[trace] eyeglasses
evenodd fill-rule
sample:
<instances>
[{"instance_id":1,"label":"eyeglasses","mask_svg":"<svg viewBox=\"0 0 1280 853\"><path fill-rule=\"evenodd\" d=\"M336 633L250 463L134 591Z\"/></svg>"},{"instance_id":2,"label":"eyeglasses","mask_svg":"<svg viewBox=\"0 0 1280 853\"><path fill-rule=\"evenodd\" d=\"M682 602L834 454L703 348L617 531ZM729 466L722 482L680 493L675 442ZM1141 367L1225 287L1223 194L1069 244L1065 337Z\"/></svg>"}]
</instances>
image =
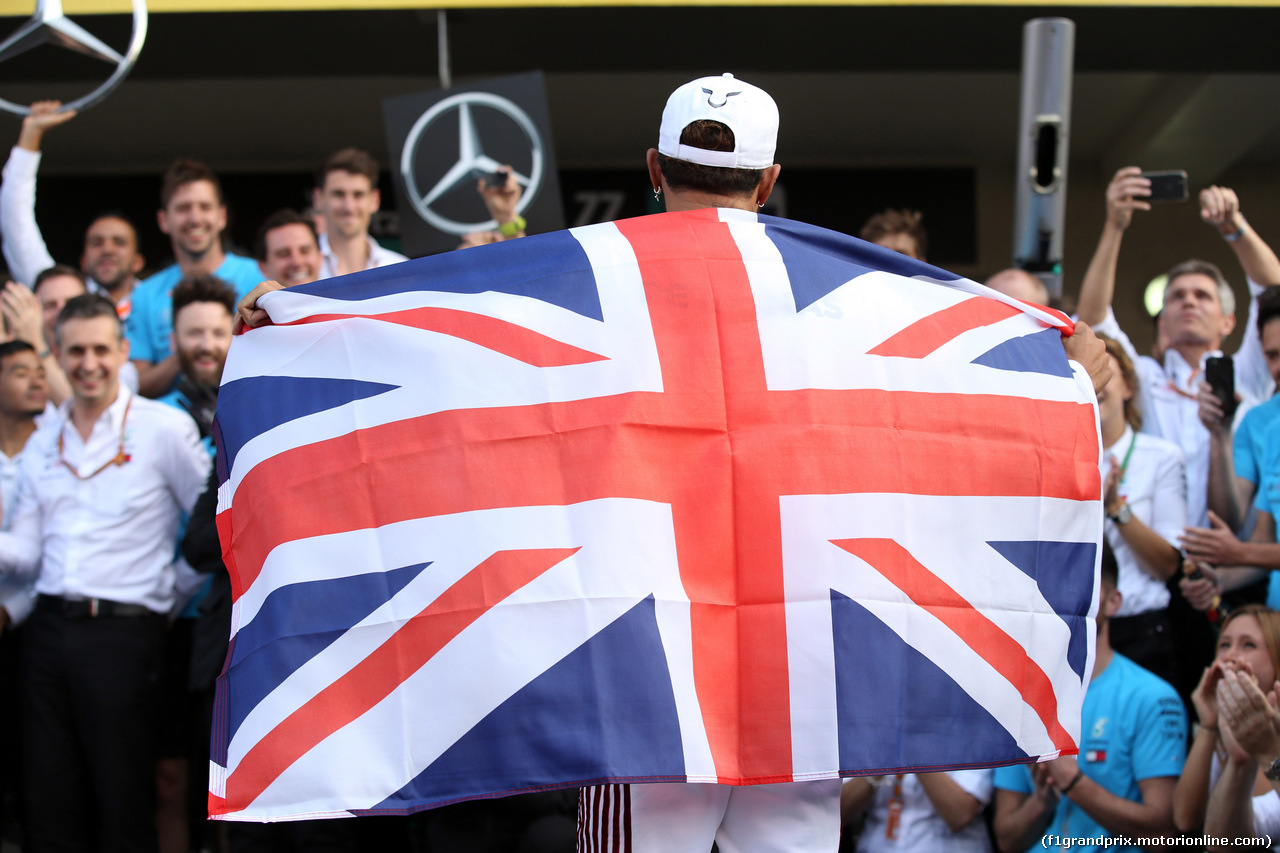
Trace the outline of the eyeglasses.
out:
<instances>
[{"instance_id":1,"label":"eyeglasses","mask_svg":"<svg viewBox=\"0 0 1280 853\"><path fill-rule=\"evenodd\" d=\"M91 479L114 465L122 466L131 460L131 456L125 453L125 440L127 421L132 402L132 396L128 401L123 415L119 441L116 455L94 471L87 475L81 475L64 457L64 436L60 430L58 438L58 448L59 462L64 466L79 480L83 481Z\"/></svg>"}]
</instances>

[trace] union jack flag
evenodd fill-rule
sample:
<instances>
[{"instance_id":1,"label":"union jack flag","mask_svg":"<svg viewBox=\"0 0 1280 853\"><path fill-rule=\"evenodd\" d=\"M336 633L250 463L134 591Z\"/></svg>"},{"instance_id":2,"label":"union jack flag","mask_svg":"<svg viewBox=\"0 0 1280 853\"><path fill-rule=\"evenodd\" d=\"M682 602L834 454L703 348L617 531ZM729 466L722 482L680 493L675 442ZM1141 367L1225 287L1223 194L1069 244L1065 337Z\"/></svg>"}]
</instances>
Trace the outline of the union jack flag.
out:
<instances>
[{"instance_id":1,"label":"union jack flag","mask_svg":"<svg viewBox=\"0 0 1280 853\"><path fill-rule=\"evenodd\" d=\"M602 224L428 258L270 294L263 301L274 323L237 339L227 363L219 404L219 525L235 594L231 649L218 688L210 803L214 817L260 820L407 812L467 799L611 781L768 782L1008 763L1077 752L1082 694L1093 661L1093 592L1101 521L1097 421L1088 377L1067 361L1059 337L1071 322L912 260L834 232L741 211L701 210Z\"/></svg>"}]
</instances>

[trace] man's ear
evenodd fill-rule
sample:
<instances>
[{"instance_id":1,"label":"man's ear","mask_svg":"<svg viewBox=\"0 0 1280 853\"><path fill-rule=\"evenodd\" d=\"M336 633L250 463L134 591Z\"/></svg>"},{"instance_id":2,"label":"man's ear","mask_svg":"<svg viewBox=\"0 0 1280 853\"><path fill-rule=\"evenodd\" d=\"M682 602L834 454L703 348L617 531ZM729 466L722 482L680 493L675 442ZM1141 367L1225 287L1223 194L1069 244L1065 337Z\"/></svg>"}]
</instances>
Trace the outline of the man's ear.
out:
<instances>
[{"instance_id":1,"label":"man's ear","mask_svg":"<svg viewBox=\"0 0 1280 853\"><path fill-rule=\"evenodd\" d=\"M655 190L664 188L663 179L658 160L659 152L653 148L649 148L646 153L646 163L651 185Z\"/></svg>"},{"instance_id":2,"label":"man's ear","mask_svg":"<svg viewBox=\"0 0 1280 853\"><path fill-rule=\"evenodd\" d=\"M1104 600L1100 602L1100 614L1108 618L1113 618L1118 612L1123 602L1123 597L1121 592L1117 588L1111 590Z\"/></svg>"},{"instance_id":3,"label":"man's ear","mask_svg":"<svg viewBox=\"0 0 1280 853\"><path fill-rule=\"evenodd\" d=\"M766 170L757 188L756 198L757 206L762 206L767 200L772 192L780 173L781 168L780 164L775 164Z\"/></svg>"}]
</instances>

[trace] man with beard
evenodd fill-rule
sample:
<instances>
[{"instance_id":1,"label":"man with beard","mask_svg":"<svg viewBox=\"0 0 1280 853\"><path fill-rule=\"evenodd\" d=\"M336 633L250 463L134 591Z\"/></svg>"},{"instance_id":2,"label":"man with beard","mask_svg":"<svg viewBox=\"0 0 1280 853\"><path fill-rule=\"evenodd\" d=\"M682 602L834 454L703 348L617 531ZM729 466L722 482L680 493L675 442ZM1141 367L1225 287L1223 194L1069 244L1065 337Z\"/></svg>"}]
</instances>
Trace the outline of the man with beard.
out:
<instances>
[{"instance_id":1,"label":"man with beard","mask_svg":"<svg viewBox=\"0 0 1280 853\"><path fill-rule=\"evenodd\" d=\"M236 294L226 283L211 275L197 275L183 279L173 290L173 328L171 344L180 370L175 388L159 400L187 411L196 422L206 446L212 448L212 425L219 385L231 338L232 321L236 307Z\"/></svg>"},{"instance_id":2,"label":"man with beard","mask_svg":"<svg viewBox=\"0 0 1280 853\"><path fill-rule=\"evenodd\" d=\"M162 206L157 215L160 229L170 237L176 262L140 283L134 295L133 308L127 327L133 362L139 371L139 385L142 395L158 397L170 391L179 372L179 364L170 346L173 321L171 310L173 289L182 278L200 275L214 275L235 288L238 293L246 293L262 280L260 272L254 260L224 251L222 239L227 222L227 211L217 177L205 164L189 160L178 160L170 166L163 178L160 198Z\"/></svg>"},{"instance_id":3,"label":"man with beard","mask_svg":"<svg viewBox=\"0 0 1280 853\"><path fill-rule=\"evenodd\" d=\"M5 165L0 192L0 233L3 239L3 251L13 279L32 288L37 274L55 265L35 218L36 177L41 158L41 145L45 131L69 121L76 115L75 111L58 112L62 104L56 100L32 103L30 114L24 118L18 141ZM131 309L131 296L146 261L139 251L135 225L120 213L108 212L97 216L86 229L79 269L89 278L88 289L106 296L114 303L122 320L127 320Z\"/></svg>"}]
</instances>

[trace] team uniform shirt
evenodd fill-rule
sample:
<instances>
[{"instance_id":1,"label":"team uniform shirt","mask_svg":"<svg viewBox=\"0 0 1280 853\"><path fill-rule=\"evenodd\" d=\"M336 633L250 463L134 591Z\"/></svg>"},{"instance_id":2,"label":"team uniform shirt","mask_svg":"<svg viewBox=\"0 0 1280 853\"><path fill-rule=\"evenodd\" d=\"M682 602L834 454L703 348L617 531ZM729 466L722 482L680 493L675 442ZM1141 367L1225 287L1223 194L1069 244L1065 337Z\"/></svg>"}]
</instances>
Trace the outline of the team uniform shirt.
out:
<instances>
[{"instance_id":1,"label":"team uniform shirt","mask_svg":"<svg viewBox=\"0 0 1280 853\"><path fill-rule=\"evenodd\" d=\"M1085 775L1109 792L1130 801L1141 801L1139 781L1151 778L1180 776L1186 759L1186 709L1172 686L1117 652L1105 670L1091 681L1084 698L1080 750L1077 760ZM1048 846L1050 850L1099 851L1137 851L1139 847L1075 844L1080 839L1105 839L1112 835L1066 796L1060 798L1046 835L1072 840L1072 846ZM1030 770L1025 764L995 769L994 787L1030 795L1035 790Z\"/></svg>"},{"instance_id":2,"label":"team uniform shirt","mask_svg":"<svg viewBox=\"0 0 1280 853\"><path fill-rule=\"evenodd\" d=\"M176 263L142 281L132 293L132 309L126 325L126 333L130 343L130 359L158 363L171 354L172 314L172 290L183 278L182 270ZM228 284L236 293L239 300L265 279L255 260L228 253L214 275Z\"/></svg>"},{"instance_id":3,"label":"team uniform shirt","mask_svg":"<svg viewBox=\"0 0 1280 853\"><path fill-rule=\"evenodd\" d=\"M1104 483L1114 463L1124 467L1123 479L1118 486L1118 493L1125 497L1134 515L1176 549L1187 520L1186 487L1182 452L1172 443L1154 436L1137 433L1127 425L1124 432L1111 448L1103 451L1100 466ZM1167 586L1144 569L1123 537L1119 525L1108 518L1105 522L1105 535L1115 554L1119 567L1118 587L1124 600L1117 616L1129 616L1166 609L1171 598Z\"/></svg>"},{"instance_id":4,"label":"team uniform shirt","mask_svg":"<svg viewBox=\"0 0 1280 853\"><path fill-rule=\"evenodd\" d=\"M1108 307L1106 318L1093 329L1117 340L1133 362L1139 379L1138 399L1143 415L1142 431L1171 441L1183 451L1185 465L1187 493L1187 517L1190 524L1208 528L1207 502L1210 434L1199 420L1198 385L1204 378L1204 359L1222 353L1217 351L1206 352L1199 364L1192 366L1174 349L1167 350L1162 364L1149 356L1140 356ZM1275 386L1267 370L1256 326L1256 298L1250 300L1249 319L1241 346L1233 358L1237 391L1244 398L1235 415L1237 424L1247 411L1270 396ZM1249 280L1250 293L1256 297L1264 288Z\"/></svg>"},{"instance_id":5,"label":"team uniform shirt","mask_svg":"<svg viewBox=\"0 0 1280 853\"><path fill-rule=\"evenodd\" d=\"M3 241L3 252L11 279L31 287L37 274L55 265L35 219L36 177L42 155L16 146L11 149L10 156L3 169L3 182L0 186L0 235Z\"/></svg>"},{"instance_id":6,"label":"team uniform shirt","mask_svg":"<svg viewBox=\"0 0 1280 853\"><path fill-rule=\"evenodd\" d=\"M74 598L97 598L142 605L158 613L168 612L175 600L174 546L181 514L190 511L205 482L210 464L192 419L168 406L136 396L122 386L116 399L99 418L85 442L70 419L71 400L59 407L59 418L35 432L24 450L11 530L0 535L0 570L28 574L38 571L37 593Z\"/></svg>"},{"instance_id":7,"label":"team uniform shirt","mask_svg":"<svg viewBox=\"0 0 1280 853\"><path fill-rule=\"evenodd\" d=\"M198 618L200 604L208 594L212 584L212 577L196 573L179 555L176 565L179 575L177 586L181 597L186 598L186 602L181 611L177 614L177 618ZM188 397L176 388L168 393L156 399L157 402L167 405L190 416ZM201 443L209 455L211 462L216 458L216 446L212 435L201 436ZM180 554L180 544L186 532L186 518L185 515L175 542L175 554Z\"/></svg>"},{"instance_id":8,"label":"team uniform shirt","mask_svg":"<svg viewBox=\"0 0 1280 853\"><path fill-rule=\"evenodd\" d=\"M1275 514L1273 507L1280 502L1280 482L1276 477L1280 464L1280 396L1273 398L1249 411L1239 423L1233 439L1233 453L1235 476L1249 481L1256 486L1254 505L1257 509ZM1280 606L1280 580L1275 572L1270 572L1268 580L1267 606L1275 609Z\"/></svg>"},{"instance_id":9,"label":"team uniform shirt","mask_svg":"<svg viewBox=\"0 0 1280 853\"><path fill-rule=\"evenodd\" d=\"M11 624L20 624L30 613L34 604L34 578L28 575L0 574L0 606L8 613ZM21 454L11 457L0 452L0 521L0 533L11 530L15 501L17 495Z\"/></svg>"},{"instance_id":10,"label":"team uniform shirt","mask_svg":"<svg viewBox=\"0 0 1280 853\"><path fill-rule=\"evenodd\" d=\"M3 181L0 185L0 241L11 279L31 287L39 273L55 265L35 218L35 206L37 173L42 154L14 146L3 170ZM121 321L127 320L131 311L132 297L128 295L115 304ZM110 298L110 293L91 277L88 281L88 291Z\"/></svg>"},{"instance_id":11,"label":"team uniform shirt","mask_svg":"<svg viewBox=\"0 0 1280 853\"><path fill-rule=\"evenodd\" d=\"M382 247L372 236L366 235L367 244L369 249L369 259L365 269L373 269L409 260L406 256ZM319 239L319 247L322 258L322 262L319 274L320 279L331 278L338 275L338 258L331 248L326 234L320 234Z\"/></svg>"},{"instance_id":12,"label":"team uniform shirt","mask_svg":"<svg viewBox=\"0 0 1280 853\"><path fill-rule=\"evenodd\" d=\"M889 853L896 851L915 853L933 853L944 850L948 853L987 853L992 849L986 826L981 813L958 831L953 832L943 818L938 814L916 774L906 774L899 779L892 776L877 790L857 845L858 853ZM964 790L985 805L990 802L993 789L993 770L965 770L947 772L947 776ZM900 794L900 809L895 819L890 817L893 800Z\"/></svg>"}]
</instances>

